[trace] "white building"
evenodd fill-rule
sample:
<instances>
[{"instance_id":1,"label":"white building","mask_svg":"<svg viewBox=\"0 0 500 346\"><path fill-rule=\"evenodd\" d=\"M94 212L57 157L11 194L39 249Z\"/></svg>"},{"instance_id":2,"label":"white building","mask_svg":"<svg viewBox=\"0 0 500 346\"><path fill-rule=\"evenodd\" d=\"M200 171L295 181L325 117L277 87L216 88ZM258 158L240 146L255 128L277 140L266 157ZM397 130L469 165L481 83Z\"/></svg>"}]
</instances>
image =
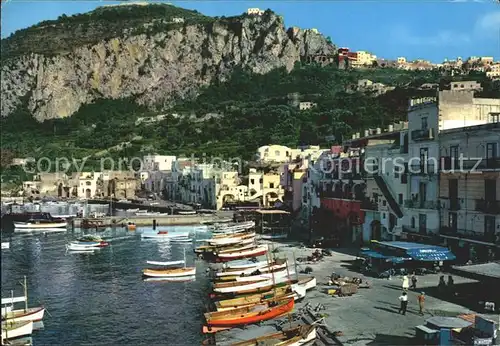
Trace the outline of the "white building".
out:
<instances>
[{"instance_id":1,"label":"white building","mask_svg":"<svg viewBox=\"0 0 500 346\"><path fill-rule=\"evenodd\" d=\"M150 171L172 171L173 164L176 160L176 156L160 155L149 155L143 157L143 170Z\"/></svg>"},{"instance_id":2,"label":"white building","mask_svg":"<svg viewBox=\"0 0 500 346\"><path fill-rule=\"evenodd\" d=\"M265 11L262 10L258 8L248 8L247 10L247 14L250 15L257 15L259 16L263 15Z\"/></svg>"}]
</instances>

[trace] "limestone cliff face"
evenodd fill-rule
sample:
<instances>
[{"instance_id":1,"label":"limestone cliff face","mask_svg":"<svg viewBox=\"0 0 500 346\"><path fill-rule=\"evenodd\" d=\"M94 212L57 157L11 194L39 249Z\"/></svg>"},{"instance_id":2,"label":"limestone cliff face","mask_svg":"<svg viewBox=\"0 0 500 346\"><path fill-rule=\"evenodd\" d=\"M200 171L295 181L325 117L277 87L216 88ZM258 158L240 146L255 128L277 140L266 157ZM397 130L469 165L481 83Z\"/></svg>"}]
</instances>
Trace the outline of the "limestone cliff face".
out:
<instances>
[{"instance_id":1,"label":"limestone cliff face","mask_svg":"<svg viewBox=\"0 0 500 346\"><path fill-rule=\"evenodd\" d=\"M263 16L244 16L232 21L216 19L210 24L186 24L177 28L152 34L126 34L92 44L81 45L63 53L46 54L32 53L14 57L4 62L1 68L1 116L8 116L25 101L37 121L70 116L83 105L100 98L116 98L133 97L141 104L167 106L176 99L196 94L200 86L208 84L215 78L225 80L236 66L248 67L256 73L265 73L277 67L286 67L289 71L302 56L318 54L333 54L335 48L320 34L310 30L286 29L281 17L272 13L267 13Z\"/></svg>"}]
</instances>

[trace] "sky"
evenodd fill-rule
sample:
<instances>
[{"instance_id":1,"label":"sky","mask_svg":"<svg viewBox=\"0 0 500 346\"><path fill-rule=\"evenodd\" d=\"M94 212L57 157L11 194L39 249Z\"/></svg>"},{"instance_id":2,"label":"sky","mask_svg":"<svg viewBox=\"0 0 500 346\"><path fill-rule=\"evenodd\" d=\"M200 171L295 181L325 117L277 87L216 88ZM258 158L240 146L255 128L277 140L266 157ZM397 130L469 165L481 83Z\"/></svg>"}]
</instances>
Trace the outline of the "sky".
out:
<instances>
[{"instance_id":1,"label":"sky","mask_svg":"<svg viewBox=\"0 0 500 346\"><path fill-rule=\"evenodd\" d=\"M177 1L171 0L171 4L190 9L195 9L206 15L215 16L229 16L241 14L251 7L268 8L283 16L287 27L316 28L323 34L330 37L337 46L348 47L352 50L366 50L381 58L394 59L402 55L409 59L423 59L439 62L446 58L453 59L459 56L465 58L472 56L493 56L496 60L500 60L500 0L352 0L240 1L207 0L189 1ZM63 13L67 15L86 12L104 4L115 3L108 1L44 1L2 0L1 21L1 37L5 38L15 31L35 24L43 20L55 19Z\"/></svg>"}]
</instances>

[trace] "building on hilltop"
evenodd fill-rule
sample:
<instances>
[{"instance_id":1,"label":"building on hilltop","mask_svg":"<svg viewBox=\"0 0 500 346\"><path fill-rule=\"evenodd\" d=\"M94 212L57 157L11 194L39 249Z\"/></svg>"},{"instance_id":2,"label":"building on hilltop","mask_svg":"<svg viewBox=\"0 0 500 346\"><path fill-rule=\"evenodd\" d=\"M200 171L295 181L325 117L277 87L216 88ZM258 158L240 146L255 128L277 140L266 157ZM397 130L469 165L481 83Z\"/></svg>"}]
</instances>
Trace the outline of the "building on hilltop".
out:
<instances>
[{"instance_id":1,"label":"building on hilltop","mask_svg":"<svg viewBox=\"0 0 500 346\"><path fill-rule=\"evenodd\" d=\"M258 8L248 8L247 10L247 14L250 15L256 15L261 16L263 15L265 11L262 10Z\"/></svg>"}]
</instances>

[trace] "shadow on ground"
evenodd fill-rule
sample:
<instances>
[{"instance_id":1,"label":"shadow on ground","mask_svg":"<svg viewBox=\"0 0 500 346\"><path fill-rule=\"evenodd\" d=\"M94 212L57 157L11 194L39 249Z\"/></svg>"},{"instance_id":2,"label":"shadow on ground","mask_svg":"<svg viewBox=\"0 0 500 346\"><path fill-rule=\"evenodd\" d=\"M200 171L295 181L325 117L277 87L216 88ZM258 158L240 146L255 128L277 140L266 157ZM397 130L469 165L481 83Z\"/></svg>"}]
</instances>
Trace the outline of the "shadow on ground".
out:
<instances>
[{"instance_id":1,"label":"shadow on ground","mask_svg":"<svg viewBox=\"0 0 500 346\"><path fill-rule=\"evenodd\" d=\"M418 344L415 339L414 337L404 336L397 336L385 334L376 334L376 338L366 344L367 345L416 345Z\"/></svg>"}]
</instances>

